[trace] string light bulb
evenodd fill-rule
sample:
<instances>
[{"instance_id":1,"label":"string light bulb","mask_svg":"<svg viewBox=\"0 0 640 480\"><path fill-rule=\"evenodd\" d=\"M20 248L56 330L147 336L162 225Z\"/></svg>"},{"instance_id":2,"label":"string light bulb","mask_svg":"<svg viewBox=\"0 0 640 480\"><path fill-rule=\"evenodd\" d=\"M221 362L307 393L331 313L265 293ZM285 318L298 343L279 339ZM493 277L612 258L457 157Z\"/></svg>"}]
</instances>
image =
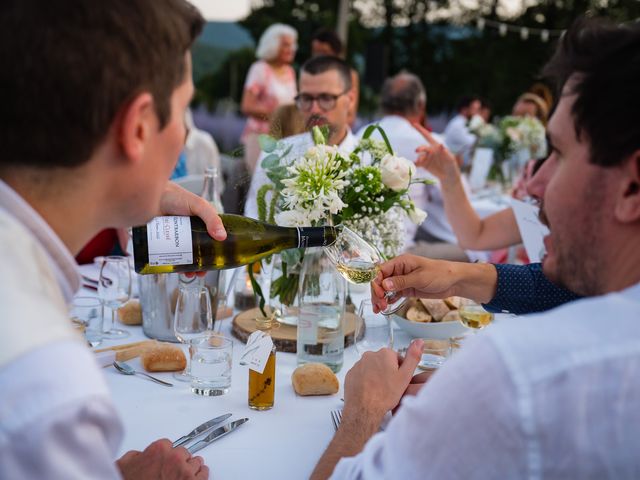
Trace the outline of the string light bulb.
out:
<instances>
[{"instance_id":1,"label":"string light bulb","mask_svg":"<svg viewBox=\"0 0 640 480\"><path fill-rule=\"evenodd\" d=\"M527 40L529 36L529 29L525 27L523 27L520 31L520 35L522 40Z\"/></svg>"}]
</instances>

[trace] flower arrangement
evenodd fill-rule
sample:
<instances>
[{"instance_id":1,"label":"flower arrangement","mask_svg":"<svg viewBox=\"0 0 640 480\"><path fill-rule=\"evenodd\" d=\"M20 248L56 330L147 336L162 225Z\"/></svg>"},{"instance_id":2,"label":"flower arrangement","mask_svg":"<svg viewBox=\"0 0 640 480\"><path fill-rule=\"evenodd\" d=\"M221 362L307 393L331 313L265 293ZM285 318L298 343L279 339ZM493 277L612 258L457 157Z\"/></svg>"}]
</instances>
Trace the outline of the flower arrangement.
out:
<instances>
[{"instance_id":1,"label":"flower arrangement","mask_svg":"<svg viewBox=\"0 0 640 480\"><path fill-rule=\"evenodd\" d=\"M368 128L353 152L343 152L338 147L326 145L326 133L316 126L312 131L314 143L304 154L296 158L287 158L292 148L283 141L278 141L266 136L261 137L261 147L268 154L261 163L272 184L263 185L257 193L258 212L261 220L270 221L283 226L311 226L325 224L344 224L359 234L377 248L387 258L397 255L402 249L404 238L403 222L407 216L417 224L421 224L427 213L416 207L407 192L412 183L431 183L427 180L413 178L416 170L414 163L395 155L383 130L376 125ZM271 284L271 297L278 297L285 306L296 297L292 290L297 288L297 278L289 273L292 266L299 263L303 256L303 251L294 249L281 253L283 275ZM373 139L371 134L377 129L384 141ZM267 202L267 195L270 191L272 196Z\"/></svg>"},{"instance_id":2,"label":"flower arrangement","mask_svg":"<svg viewBox=\"0 0 640 480\"><path fill-rule=\"evenodd\" d=\"M547 150L545 128L538 119L528 116L524 117L508 116L502 118L497 126L485 123L481 117L475 115L470 121L468 126L470 131L478 137L478 147L493 148L496 161L500 163L520 150L528 149L533 158L541 158L545 156Z\"/></svg>"}]
</instances>

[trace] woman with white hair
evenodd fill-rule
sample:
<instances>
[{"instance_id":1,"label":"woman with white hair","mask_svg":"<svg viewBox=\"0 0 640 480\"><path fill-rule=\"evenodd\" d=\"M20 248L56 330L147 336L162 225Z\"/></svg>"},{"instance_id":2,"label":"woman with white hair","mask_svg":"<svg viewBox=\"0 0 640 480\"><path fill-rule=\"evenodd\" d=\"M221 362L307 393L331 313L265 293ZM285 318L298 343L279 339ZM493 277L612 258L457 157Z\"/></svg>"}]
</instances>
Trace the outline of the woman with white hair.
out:
<instances>
[{"instance_id":1,"label":"woman with white hair","mask_svg":"<svg viewBox=\"0 0 640 480\"><path fill-rule=\"evenodd\" d=\"M241 106L242 113L248 117L242 137L245 149L245 160L249 172L253 172L260 153L260 148L258 142L258 135L269 132L269 119L271 115L279 106L293 103L296 95L296 79L295 72L291 66L297 49L297 31L288 25L280 24L274 24L267 28L260 38L256 52L257 60L250 68L245 82Z\"/></svg>"}]
</instances>

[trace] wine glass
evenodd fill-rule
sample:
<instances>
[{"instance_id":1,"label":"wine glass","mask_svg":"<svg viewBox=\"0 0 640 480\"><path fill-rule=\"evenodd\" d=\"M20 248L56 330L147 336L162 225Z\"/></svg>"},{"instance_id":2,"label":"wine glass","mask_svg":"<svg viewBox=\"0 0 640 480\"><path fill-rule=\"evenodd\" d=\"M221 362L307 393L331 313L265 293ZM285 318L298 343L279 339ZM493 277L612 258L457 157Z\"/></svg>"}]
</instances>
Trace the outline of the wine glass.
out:
<instances>
[{"instance_id":1,"label":"wine glass","mask_svg":"<svg viewBox=\"0 0 640 480\"><path fill-rule=\"evenodd\" d=\"M354 342L357 352L361 355L367 351L376 351L385 348L393 348L393 329L389 318L379 313L377 314L373 312L373 305L371 299L366 299L362 301L358 310L358 317L356 325Z\"/></svg>"},{"instance_id":2,"label":"wine glass","mask_svg":"<svg viewBox=\"0 0 640 480\"><path fill-rule=\"evenodd\" d=\"M476 332L490 324L494 320L494 315L486 310L480 305L473 303L469 304L461 305L458 310L461 321L465 326L472 329Z\"/></svg>"},{"instance_id":3,"label":"wine glass","mask_svg":"<svg viewBox=\"0 0 640 480\"><path fill-rule=\"evenodd\" d=\"M185 344L189 344L190 340L200 336L207 331L212 331L213 327L213 319L211 303L211 299L208 288L199 282L190 280L182 281L182 275L176 305L173 326L174 333L179 342ZM174 373L174 378L180 381L191 382L190 367L189 363L183 372Z\"/></svg>"},{"instance_id":4,"label":"wine glass","mask_svg":"<svg viewBox=\"0 0 640 480\"><path fill-rule=\"evenodd\" d=\"M326 254L340 274L348 281L354 284L370 283L375 279L380 266L385 260L382 254L373 246L347 227L338 226L339 233L335 242L325 248ZM406 300L393 291L388 291L384 294L388 304L387 308L380 312L384 315L389 315L400 309Z\"/></svg>"},{"instance_id":5,"label":"wine glass","mask_svg":"<svg viewBox=\"0 0 640 480\"><path fill-rule=\"evenodd\" d=\"M103 326L103 338L112 339L120 339L128 337L130 333L124 330L115 328L115 318L117 309L129 300L131 293L131 273L129 259L123 256L107 256L102 260L98 285L98 296L105 306L109 307L111 311L111 323Z\"/></svg>"}]
</instances>

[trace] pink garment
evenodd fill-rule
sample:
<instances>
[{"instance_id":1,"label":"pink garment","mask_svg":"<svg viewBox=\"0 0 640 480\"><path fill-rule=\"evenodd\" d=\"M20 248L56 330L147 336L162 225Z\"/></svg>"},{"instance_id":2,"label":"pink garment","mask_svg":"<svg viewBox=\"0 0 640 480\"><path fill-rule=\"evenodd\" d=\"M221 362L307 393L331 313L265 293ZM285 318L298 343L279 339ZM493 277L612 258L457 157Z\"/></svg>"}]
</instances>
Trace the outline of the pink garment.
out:
<instances>
[{"instance_id":1,"label":"pink garment","mask_svg":"<svg viewBox=\"0 0 640 480\"><path fill-rule=\"evenodd\" d=\"M250 68L245 82L244 89L248 90L258 98L260 102L272 110L281 105L292 104L297 92L295 70L290 66L286 66L286 74L282 76L277 75L273 69L267 62L261 60L252 64ZM243 142L249 133L268 133L269 129L269 121L265 119L264 120L253 117L248 117L242 136Z\"/></svg>"}]
</instances>

